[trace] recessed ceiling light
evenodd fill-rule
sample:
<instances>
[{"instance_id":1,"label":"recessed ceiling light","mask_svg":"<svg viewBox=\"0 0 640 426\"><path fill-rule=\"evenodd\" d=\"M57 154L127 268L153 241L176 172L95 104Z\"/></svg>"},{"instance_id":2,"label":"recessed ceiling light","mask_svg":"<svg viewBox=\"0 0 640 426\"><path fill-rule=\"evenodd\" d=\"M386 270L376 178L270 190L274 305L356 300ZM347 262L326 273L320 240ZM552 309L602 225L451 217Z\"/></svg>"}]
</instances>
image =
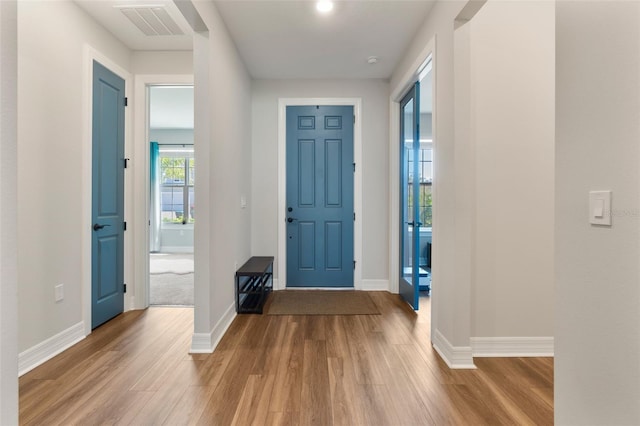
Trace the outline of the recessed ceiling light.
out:
<instances>
[{"instance_id":1,"label":"recessed ceiling light","mask_svg":"<svg viewBox=\"0 0 640 426\"><path fill-rule=\"evenodd\" d=\"M329 0L319 0L316 4L316 8L320 13L324 13L324 14L328 13L332 11L334 6L333 2Z\"/></svg>"},{"instance_id":2,"label":"recessed ceiling light","mask_svg":"<svg viewBox=\"0 0 640 426\"><path fill-rule=\"evenodd\" d=\"M367 62L370 64L376 64L378 61L378 57L376 56L371 56L367 58Z\"/></svg>"}]
</instances>

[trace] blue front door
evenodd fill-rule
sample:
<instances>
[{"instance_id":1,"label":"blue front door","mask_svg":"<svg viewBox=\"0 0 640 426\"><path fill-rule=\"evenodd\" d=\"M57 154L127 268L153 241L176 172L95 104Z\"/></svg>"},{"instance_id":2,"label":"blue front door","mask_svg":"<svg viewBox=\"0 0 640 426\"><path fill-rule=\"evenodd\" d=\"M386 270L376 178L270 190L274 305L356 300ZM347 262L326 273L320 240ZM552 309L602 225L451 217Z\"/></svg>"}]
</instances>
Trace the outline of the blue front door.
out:
<instances>
[{"instance_id":1,"label":"blue front door","mask_svg":"<svg viewBox=\"0 0 640 426\"><path fill-rule=\"evenodd\" d=\"M288 106L286 112L287 188L286 192L287 242L287 287L353 287L354 256L353 251L354 212L353 191L354 176L353 129L354 115L352 106Z\"/></svg>"},{"instance_id":2,"label":"blue front door","mask_svg":"<svg viewBox=\"0 0 640 426\"><path fill-rule=\"evenodd\" d=\"M122 312L124 308L124 175L124 133L125 81L100 64L94 61L93 72L92 167L92 329L100 325Z\"/></svg>"}]
</instances>

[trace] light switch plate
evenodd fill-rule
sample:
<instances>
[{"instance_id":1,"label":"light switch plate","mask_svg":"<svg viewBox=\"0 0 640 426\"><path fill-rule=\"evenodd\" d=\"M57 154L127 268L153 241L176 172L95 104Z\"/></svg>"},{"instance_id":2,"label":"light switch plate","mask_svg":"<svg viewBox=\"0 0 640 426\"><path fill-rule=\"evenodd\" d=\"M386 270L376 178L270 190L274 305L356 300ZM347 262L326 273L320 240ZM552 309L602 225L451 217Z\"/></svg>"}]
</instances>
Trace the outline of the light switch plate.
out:
<instances>
[{"instance_id":1,"label":"light switch plate","mask_svg":"<svg viewBox=\"0 0 640 426\"><path fill-rule=\"evenodd\" d=\"M589 191L589 220L591 224L596 225L611 226L611 191Z\"/></svg>"}]
</instances>

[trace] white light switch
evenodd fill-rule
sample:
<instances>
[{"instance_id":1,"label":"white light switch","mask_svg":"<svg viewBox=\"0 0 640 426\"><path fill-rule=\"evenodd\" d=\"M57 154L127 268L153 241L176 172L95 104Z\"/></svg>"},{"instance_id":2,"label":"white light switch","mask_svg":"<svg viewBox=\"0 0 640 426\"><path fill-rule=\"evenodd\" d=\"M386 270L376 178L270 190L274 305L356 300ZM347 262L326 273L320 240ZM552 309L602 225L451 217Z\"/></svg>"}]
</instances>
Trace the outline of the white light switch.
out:
<instances>
[{"instance_id":1,"label":"white light switch","mask_svg":"<svg viewBox=\"0 0 640 426\"><path fill-rule=\"evenodd\" d=\"M598 225L602 225L611 226L611 191L590 191L589 196L589 219L591 224Z\"/></svg>"},{"instance_id":2,"label":"white light switch","mask_svg":"<svg viewBox=\"0 0 640 426\"><path fill-rule=\"evenodd\" d=\"M604 215L604 200L600 199L596 199L594 203L594 205L595 205L593 214L595 218L602 218Z\"/></svg>"}]
</instances>

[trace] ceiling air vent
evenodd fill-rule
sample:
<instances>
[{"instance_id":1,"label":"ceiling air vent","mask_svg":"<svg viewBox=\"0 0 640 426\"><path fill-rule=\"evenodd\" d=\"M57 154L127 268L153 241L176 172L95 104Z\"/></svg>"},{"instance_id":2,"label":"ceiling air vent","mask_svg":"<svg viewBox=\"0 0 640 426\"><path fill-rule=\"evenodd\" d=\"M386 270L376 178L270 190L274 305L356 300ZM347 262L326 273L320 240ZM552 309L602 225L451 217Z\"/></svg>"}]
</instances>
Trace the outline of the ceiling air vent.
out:
<instances>
[{"instance_id":1,"label":"ceiling air vent","mask_svg":"<svg viewBox=\"0 0 640 426\"><path fill-rule=\"evenodd\" d=\"M183 35L184 33L163 7L159 6L137 6L133 7L124 7L120 8L123 14L139 29L147 36Z\"/></svg>"}]
</instances>

